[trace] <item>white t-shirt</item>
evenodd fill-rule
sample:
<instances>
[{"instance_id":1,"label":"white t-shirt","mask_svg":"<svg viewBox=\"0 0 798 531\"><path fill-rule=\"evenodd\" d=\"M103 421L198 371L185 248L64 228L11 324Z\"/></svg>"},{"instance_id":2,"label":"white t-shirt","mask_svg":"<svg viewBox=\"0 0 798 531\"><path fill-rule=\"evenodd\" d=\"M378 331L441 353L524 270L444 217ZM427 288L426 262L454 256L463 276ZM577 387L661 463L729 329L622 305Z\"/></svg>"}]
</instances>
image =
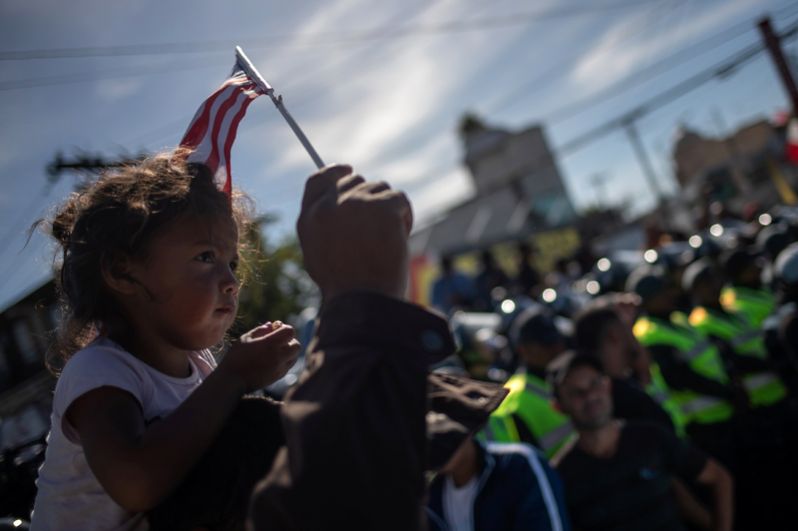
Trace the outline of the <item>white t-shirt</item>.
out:
<instances>
[{"instance_id":1,"label":"white t-shirt","mask_svg":"<svg viewBox=\"0 0 798 531\"><path fill-rule=\"evenodd\" d=\"M443 493L443 504L444 516L451 531L473 531L474 527L473 522L473 508L475 499L477 494L478 480L478 476L476 475L460 488L456 487L450 476L446 477Z\"/></svg>"},{"instance_id":2,"label":"white t-shirt","mask_svg":"<svg viewBox=\"0 0 798 531\"><path fill-rule=\"evenodd\" d=\"M147 524L142 514L130 513L114 502L101 486L89 468L77 433L64 416L67 409L76 399L90 390L105 386L117 387L128 392L139 401L146 424L161 418L177 408L202 382L215 367L215 362L209 351L194 352L189 355L191 374L185 378L177 378L162 373L135 357L107 338L100 338L68 359L56 385L45 460L39 471L37 482L38 491L32 516L31 529L35 531L64 530L147 530Z\"/></svg>"}]
</instances>

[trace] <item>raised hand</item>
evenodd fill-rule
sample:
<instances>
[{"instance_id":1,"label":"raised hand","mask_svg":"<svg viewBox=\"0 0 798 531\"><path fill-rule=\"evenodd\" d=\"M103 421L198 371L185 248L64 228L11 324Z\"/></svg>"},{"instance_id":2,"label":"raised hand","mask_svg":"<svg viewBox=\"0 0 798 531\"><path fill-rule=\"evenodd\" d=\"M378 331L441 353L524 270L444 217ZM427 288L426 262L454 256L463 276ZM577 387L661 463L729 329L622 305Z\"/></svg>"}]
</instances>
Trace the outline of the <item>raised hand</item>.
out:
<instances>
[{"instance_id":1,"label":"raised hand","mask_svg":"<svg viewBox=\"0 0 798 531\"><path fill-rule=\"evenodd\" d=\"M371 291L397 298L404 298L407 280L408 262L407 241L413 222L411 205L404 193L392 190L386 182L367 182L362 176L354 174L350 166L337 165L324 168L309 178L306 185L301 212L296 226L304 256L305 267L311 277L319 286L325 301L348 291Z\"/></svg>"}]
</instances>

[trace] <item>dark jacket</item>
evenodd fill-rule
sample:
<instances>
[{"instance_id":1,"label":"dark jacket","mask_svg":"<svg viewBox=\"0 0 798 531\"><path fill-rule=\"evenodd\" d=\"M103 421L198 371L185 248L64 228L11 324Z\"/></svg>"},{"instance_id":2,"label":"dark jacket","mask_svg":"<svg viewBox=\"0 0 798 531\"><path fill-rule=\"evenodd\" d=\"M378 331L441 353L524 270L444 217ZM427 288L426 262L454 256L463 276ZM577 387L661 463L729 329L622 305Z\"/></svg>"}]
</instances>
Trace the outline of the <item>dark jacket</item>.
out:
<instances>
[{"instance_id":1,"label":"dark jacket","mask_svg":"<svg viewBox=\"0 0 798 531\"><path fill-rule=\"evenodd\" d=\"M254 530L374 529L412 531L424 527L425 472L429 467L427 435L428 403L441 405L440 412L430 411L432 417L443 418L457 435L448 438L451 451L479 427L506 394L500 387L473 382L461 385L456 378L428 374L428 366L453 352L454 344L445 319L412 304L370 293L351 293L337 297L322 309L306 372L297 387L288 393L281 414L286 446L278 452L272 470L256 488L251 502L250 519ZM438 456L439 463L450 454Z\"/></svg>"},{"instance_id":2,"label":"dark jacket","mask_svg":"<svg viewBox=\"0 0 798 531\"><path fill-rule=\"evenodd\" d=\"M564 495L561 481L542 455L532 446L521 443L488 443L487 447L477 442L478 451L482 465L472 514L473 530L508 531L534 530L539 531L568 531L570 527L565 507ZM443 508L443 495L446 477L440 474L430 486L428 506L428 530L444 531L449 530Z\"/></svg>"},{"instance_id":3,"label":"dark jacket","mask_svg":"<svg viewBox=\"0 0 798 531\"><path fill-rule=\"evenodd\" d=\"M312 378L304 378L303 388L287 399L287 417L280 402L249 397L243 399L210 448L170 497L148 514L152 530L182 531L200 528L215 531L244 531L250 493L275 465L275 472L260 486L251 510L259 526L269 529L338 529L337 523L352 517L347 529L398 529L422 511L420 460L426 470L434 470L446 463L465 438L479 430L507 392L502 386L419 369L428 355L432 360L452 347L445 321L409 304L372 295L358 295L335 301L323 314L323 323L313 356ZM293 440L286 446L285 429L293 429ZM394 489L398 480L416 488ZM389 521L384 514L400 514L399 520ZM403 465L414 469L400 470ZM412 440L413 446L402 446Z\"/></svg>"}]
</instances>

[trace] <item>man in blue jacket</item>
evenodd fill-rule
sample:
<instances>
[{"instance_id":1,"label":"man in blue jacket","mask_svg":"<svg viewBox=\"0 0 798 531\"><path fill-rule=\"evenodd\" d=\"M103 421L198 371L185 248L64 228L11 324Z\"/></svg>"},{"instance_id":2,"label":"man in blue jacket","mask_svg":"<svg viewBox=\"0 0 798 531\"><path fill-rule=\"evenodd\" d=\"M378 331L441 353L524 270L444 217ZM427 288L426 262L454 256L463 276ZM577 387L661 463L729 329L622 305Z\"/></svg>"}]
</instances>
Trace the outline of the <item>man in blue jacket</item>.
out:
<instances>
[{"instance_id":1,"label":"man in blue jacket","mask_svg":"<svg viewBox=\"0 0 798 531\"><path fill-rule=\"evenodd\" d=\"M471 531L489 530L494 531L512 530L569 531L570 525L566 514L562 486L558 476L534 447L523 443L490 443L486 445L469 436L430 485L427 511L430 530Z\"/></svg>"}]
</instances>

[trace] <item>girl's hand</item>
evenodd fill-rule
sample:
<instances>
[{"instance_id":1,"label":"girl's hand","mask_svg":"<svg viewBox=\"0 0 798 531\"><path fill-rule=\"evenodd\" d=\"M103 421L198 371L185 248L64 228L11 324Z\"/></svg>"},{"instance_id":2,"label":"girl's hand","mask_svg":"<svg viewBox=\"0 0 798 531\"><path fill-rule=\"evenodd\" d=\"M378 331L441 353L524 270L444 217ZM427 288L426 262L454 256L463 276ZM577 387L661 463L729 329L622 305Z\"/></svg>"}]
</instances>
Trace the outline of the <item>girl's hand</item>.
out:
<instances>
[{"instance_id":1,"label":"girl's hand","mask_svg":"<svg viewBox=\"0 0 798 531\"><path fill-rule=\"evenodd\" d=\"M139 401L129 392L112 386L104 386L91 390L74 400L65 413L65 418L76 430L90 468L102 486L116 503L132 512L146 512L162 502L187 474L209 447L238 403L243 393L266 385L280 378L293 365L299 350L299 342L294 338L294 328L279 322L259 326L242 336L241 341L234 344L220 364L178 408L157 422L146 424Z\"/></svg>"},{"instance_id":2,"label":"girl's hand","mask_svg":"<svg viewBox=\"0 0 798 531\"><path fill-rule=\"evenodd\" d=\"M245 392L247 392L267 386L282 377L295 363L300 347L300 343L295 337L294 328L279 321L264 323L241 336L240 341L232 345L217 369L225 372L239 381Z\"/></svg>"}]
</instances>

